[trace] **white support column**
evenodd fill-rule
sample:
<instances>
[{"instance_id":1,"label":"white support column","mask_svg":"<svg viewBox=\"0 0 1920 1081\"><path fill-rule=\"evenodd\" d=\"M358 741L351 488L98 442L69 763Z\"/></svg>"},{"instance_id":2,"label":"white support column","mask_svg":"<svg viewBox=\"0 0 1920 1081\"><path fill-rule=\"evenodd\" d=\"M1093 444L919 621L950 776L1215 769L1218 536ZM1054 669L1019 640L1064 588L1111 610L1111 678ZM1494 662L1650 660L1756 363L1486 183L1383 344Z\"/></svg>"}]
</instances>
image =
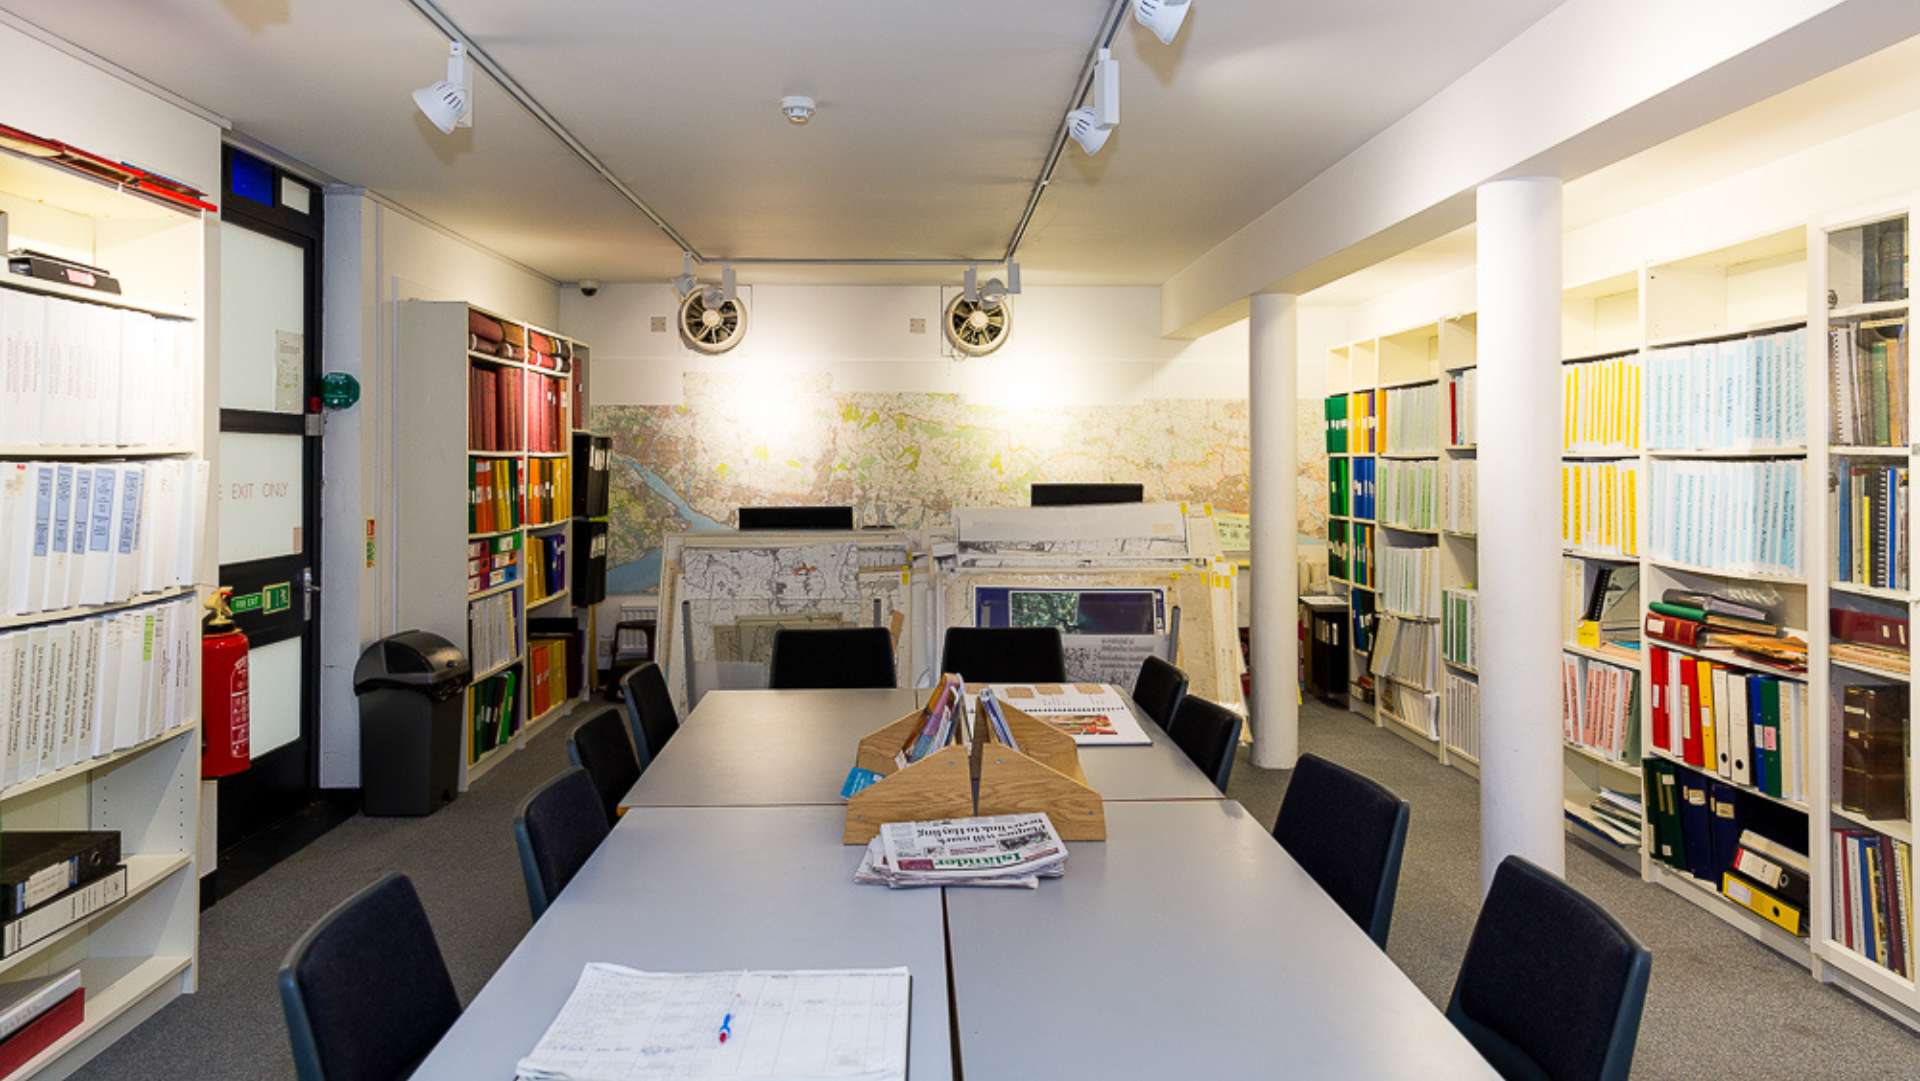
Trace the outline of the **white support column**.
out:
<instances>
[{"instance_id":1,"label":"white support column","mask_svg":"<svg viewBox=\"0 0 1920 1081\"><path fill-rule=\"evenodd\" d=\"M1557 178L1520 178L1486 183L1477 191L1479 422L1478 487L1487 496L1479 542L1481 867L1483 892L1502 858L1515 853L1556 874L1564 874L1563 771L1560 727L1559 496L1558 484L1562 265L1562 184Z\"/></svg>"},{"instance_id":2,"label":"white support column","mask_svg":"<svg viewBox=\"0 0 1920 1081\"><path fill-rule=\"evenodd\" d=\"M1267 769L1291 769L1297 759L1299 709L1297 615L1298 602L1297 541L1297 297L1283 294L1255 294L1251 299L1249 358L1251 452L1252 678L1253 699L1250 705L1253 765Z\"/></svg>"}]
</instances>

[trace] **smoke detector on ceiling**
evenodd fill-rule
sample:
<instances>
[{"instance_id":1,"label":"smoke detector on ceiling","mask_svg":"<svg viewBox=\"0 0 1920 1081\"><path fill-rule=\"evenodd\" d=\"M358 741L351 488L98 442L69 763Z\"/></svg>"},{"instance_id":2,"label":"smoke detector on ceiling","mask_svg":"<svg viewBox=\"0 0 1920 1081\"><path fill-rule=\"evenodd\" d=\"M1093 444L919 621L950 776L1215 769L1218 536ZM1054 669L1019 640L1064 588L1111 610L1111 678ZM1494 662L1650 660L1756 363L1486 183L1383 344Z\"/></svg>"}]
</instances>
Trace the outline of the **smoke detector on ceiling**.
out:
<instances>
[{"instance_id":1,"label":"smoke detector on ceiling","mask_svg":"<svg viewBox=\"0 0 1920 1081\"><path fill-rule=\"evenodd\" d=\"M810 97L803 95L791 95L782 98L780 104L781 111L790 123L797 126L805 125L811 120L817 110L816 102Z\"/></svg>"}]
</instances>

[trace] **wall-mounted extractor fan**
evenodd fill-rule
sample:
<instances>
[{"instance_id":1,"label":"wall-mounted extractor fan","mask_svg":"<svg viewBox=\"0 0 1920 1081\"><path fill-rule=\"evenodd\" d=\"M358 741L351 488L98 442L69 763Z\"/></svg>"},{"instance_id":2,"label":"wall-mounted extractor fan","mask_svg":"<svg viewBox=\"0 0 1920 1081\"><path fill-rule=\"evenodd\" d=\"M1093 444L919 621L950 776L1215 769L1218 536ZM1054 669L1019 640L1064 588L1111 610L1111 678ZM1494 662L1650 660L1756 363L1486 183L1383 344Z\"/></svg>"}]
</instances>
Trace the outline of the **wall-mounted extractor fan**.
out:
<instances>
[{"instance_id":1,"label":"wall-mounted extractor fan","mask_svg":"<svg viewBox=\"0 0 1920 1081\"><path fill-rule=\"evenodd\" d=\"M680 305L679 318L680 336L689 347L703 354L713 355L727 352L739 344L747 330L748 314L745 296L722 300L714 306L709 306L709 293L718 294L718 290L706 290L695 288L685 296Z\"/></svg>"},{"instance_id":2,"label":"wall-mounted extractor fan","mask_svg":"<svg viewBox=\"0 0 1920 1081\"><path fill-rule=\"evenodd\" d=\"M967 358L989 355L1003 345L1011 331L1011 300L1003 296L996 301L986 297L970 301L964 292L955 295L946 308L943 328L948 344Z\"/></svg>"}]
</instances>

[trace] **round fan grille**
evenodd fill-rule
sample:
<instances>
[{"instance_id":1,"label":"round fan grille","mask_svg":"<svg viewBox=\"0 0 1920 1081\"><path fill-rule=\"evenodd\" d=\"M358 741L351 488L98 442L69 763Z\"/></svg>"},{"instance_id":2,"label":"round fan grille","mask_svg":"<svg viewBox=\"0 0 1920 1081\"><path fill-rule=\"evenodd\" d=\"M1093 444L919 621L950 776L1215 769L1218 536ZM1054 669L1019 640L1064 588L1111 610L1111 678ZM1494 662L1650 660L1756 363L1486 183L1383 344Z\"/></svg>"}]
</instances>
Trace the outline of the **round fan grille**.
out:
<instances>
[{"instance_id":1,"label":"round fan grille","mask_svg":"<svg viewBox=\"0 0 1920 1081\"><path fill-rule=\"evenodd\" d=\"M948 304L945 315L944 331L948 341L956 350L969 357L985 356L997 350L1005 341L1011 331L1011 301L1004 298L992 307L980 302L969 302L964 294L959 294Z\"/></svg>"},{"instance_id":2,"label":"round fan grille","mask_svg":"<svg viewBox=\"0 0 1920 1081\"><path fill-rule=\"evenodd\" d=\"M696 288L682 300L679 316L680 335L689 347L704 354L720 354L734 348L743 338L747 328L748 314L744 300L740 298L724 302L714 309L706 305L702 289Z\"/></svg>"}]
</instances>

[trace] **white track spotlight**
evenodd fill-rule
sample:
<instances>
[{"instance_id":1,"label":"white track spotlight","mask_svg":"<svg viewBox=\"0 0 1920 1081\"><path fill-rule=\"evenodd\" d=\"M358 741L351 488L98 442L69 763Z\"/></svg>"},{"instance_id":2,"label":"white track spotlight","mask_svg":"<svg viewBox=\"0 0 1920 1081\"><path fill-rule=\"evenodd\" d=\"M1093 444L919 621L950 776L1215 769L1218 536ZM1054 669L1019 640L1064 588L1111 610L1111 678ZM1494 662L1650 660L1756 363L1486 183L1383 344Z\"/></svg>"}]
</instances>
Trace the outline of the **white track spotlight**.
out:
<instances>
[{"instance_id":1,"label":"white track spotlight","mask_svg":"<svg viewBox=\"0 0 1920 1081\"><path fill-rule=\"evenodd\" d=\"M672 280L672 284L678 298L683 300L695 290L697 283L695 278L693 258L690 253L683 252L682 274Z\"/></svg>"},{"instance_id":2,"label":"white track spotlight","mask_svg":"<svg viewBox=\"0 0 1920 1081\"><path fill-rule=\"evenodd\" d=\"M980 292L978 282L978 268L969 266L963 273L963 296L966 302L971 305L977 305L980 301Z\"/></svg>"},{"instance_id":3,"label":"white track spotlight","mask_svg":"<svg viewBox=\"0 0 1920 1081\"><path fill-rule=\"evenodd\" d=\"M456 127L472 127L472 79L466 64L466 51L463 43L454 40L451 44L445 79L413 92L413 98L418 108L443 134L452 134Z\"/></svg>"},{"instance_id":4,"label":"white track spotlight","mask_svg":"<svg viewBox=\"0 0 1920 1081\"><path fill-rule=\"evenodd\" d=\"M1081 107L1070 112L1067 116L1069 135L1082 149L1089 156L1098 154L1107 141L1113 129L1100 127L1096 121L1095 111L1090 107Z\"/></svg>"},{"instance_id":5,"label":"white track spotlight","mask_svg":"<svg viewBox=\"0 0 1920 1081\"><path fill-rule=\"evenodd\" d=\"M1112 58L1109 49L1101 48L1098 53L1092 84L1093 92L1093 109L1097 126L1110 129L1120 123L1120 79L1119 62Z\"/></svg>"},{"instance_id":6,"label":"white track spotlight","mask_svg":"<svg viewBox=\"0 0 1920 1081\"><path fill-rule=\"evenodd\" d=\"M1149 29L1163 44L1172 45L1192 7L1192 0L1132 0L1134 18L1143 26Z\"/></svg>"}]
</instances>

